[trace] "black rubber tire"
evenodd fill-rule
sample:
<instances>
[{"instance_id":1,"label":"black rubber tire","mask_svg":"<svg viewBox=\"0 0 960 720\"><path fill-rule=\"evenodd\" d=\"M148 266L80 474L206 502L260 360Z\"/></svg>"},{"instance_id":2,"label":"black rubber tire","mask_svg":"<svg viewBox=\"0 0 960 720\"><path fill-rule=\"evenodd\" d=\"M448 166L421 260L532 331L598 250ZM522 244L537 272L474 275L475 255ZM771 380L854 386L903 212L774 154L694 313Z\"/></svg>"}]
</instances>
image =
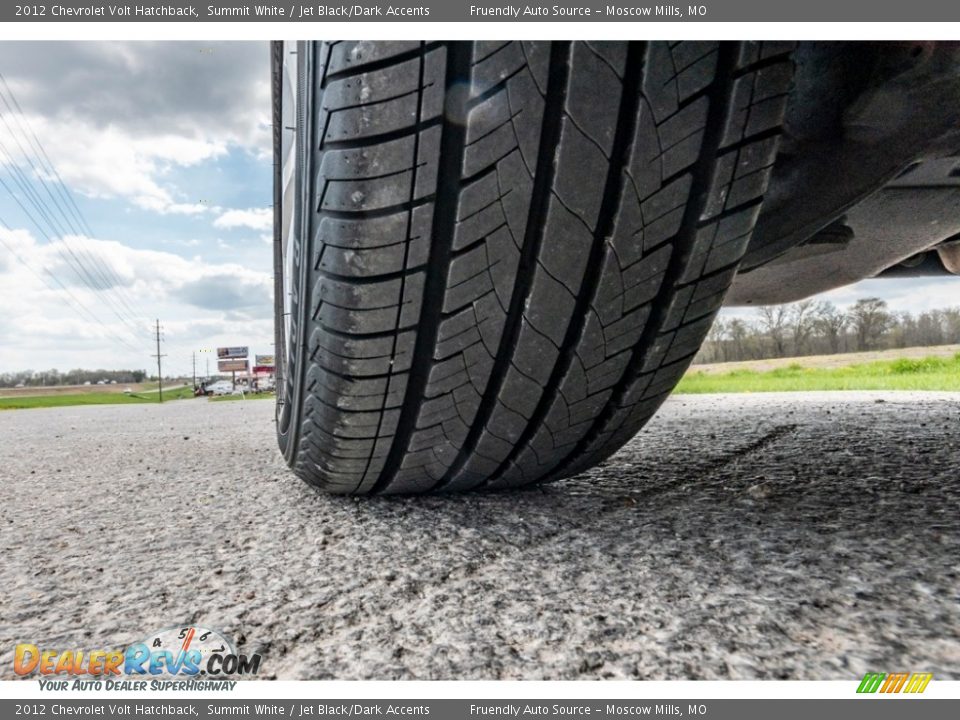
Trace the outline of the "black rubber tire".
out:
<instances>
[{"instance_id":1,"label":"black rubber tire","mask_svg":"<svg viewBox=\"0 0 960 720\"><path fill-rule=\"evenodd\" d=\"M577 474L611 455L640 429L675 386L702 342L748 244L773 162L792 73L790 43L643 42L319 42L299 45L301 121L295 131L303 147L296 173L299 198L292 274L277 292L292 294L290 336L277 339L287 349L279 426L280 444L289 464L305 480L333 493L410 493L518 486Z\"/></svg>"}]
</instances>

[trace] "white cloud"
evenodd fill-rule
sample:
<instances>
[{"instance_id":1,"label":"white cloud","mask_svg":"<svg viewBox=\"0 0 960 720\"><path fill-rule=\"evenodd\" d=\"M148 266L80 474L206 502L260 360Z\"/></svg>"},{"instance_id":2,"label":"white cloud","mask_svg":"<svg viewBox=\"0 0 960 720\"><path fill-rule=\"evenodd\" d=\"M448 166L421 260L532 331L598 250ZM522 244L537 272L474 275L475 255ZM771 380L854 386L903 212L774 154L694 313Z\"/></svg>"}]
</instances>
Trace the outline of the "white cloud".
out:
<instances>
[{"instance_id":1,"label":"white cloud","mask_svg":"<svg viewBox=\"0 0 960 720\"><path fill-rule=\"evenodd\" d=\"M249 209L232 209L224 212L212 223L215 227L228 229L241 227L257 230L269 230L273 225L273 211L269 208L253 208Z\"/></svg>"},{"instance_id":2,"label":"white cloud","mask_svg":"<svg viewBox=\"0 0 960 720\"><path fill-rule=\"evenodd\" d=\"M858 299L868 297L879 297L885 300L893 311L906 310L914 313L960 305L960 278L948 276L946 277L934 277L874 279L865 280L852 285L832 290L821 295L821 299L828 300L842 307L850 306Z\"/></svg>"},{"instance_id":3,"label":"white cloud","mask_svg":"<svg viewBox=\"0 0 960 720\"><path fill-rule=\"evenodd\" d=\"M263 158L271 153L269 71L267 43L14 43L0 43L0 65L33 130L38 135L64 181L75 190L91 197L128 199L143 209L166 214L198 214L215 209L174 185L169 176L173 169L188 168L223 156L233 147L241 147ZM3 116L7 150L19 155L6 123L19 130L15 116Z\"/></svg>"},{"instance_id":4,"label":"white cloud","mask_svg":"<svg viewBox=\"0 0 960 720\"><path fill-rule=\"evenodd\" d=\"M91 121L99 128L113 127L134 138L166 137L211 140L218 143L247 147L259 153L269 154L271 145L269 44L265 42L7 42L0 44L0 62L5 76L27 114L69 121L75 119Z\"/></svg>"},{"instance_id":5,"label":"white cloud","mask_svg":"<svg viewBox=\"0 0 960 720\"><path fill-rule=\"evenodd\" d=\"M909 312L915 315L929 310L960 306L960 277L946 276L948 277L929 277L886 279L869 279L816 295L813 299L831 302L841 309L846 310L860 298L878 297L886 301L890 310L894 312ZM756 307L723 307L723 317L755 318L757 314Z\"/></svg>"},{"instance_id":6,"label":"white cloud","mask_svg":"<svg viewBox=\"0 0 960 720\"><path fill-rule=\"evenodd\" d=\"M63 181L74 190L84 195L101 198L123 197L130 200L140 208L160 213L197 214L211 210L199 198L192 198L163 180L174 167L186 168L223 156L229 151L225 143L202 139L180 138L168 135L137 137L116 126L101 128L79 119L68 121L37 117L28 118L31 126L44 141L44 146ZM30 172L28 160L16 153L14 159L24 172ZM8 151L13 150L13 142L0 140Z\"/></svg>"},{"instance_id":7,"label":"white cloud","mask_svg":"<svg viewBox=\"0 0 960 720\"><path fill-rule=\"evenodd\" d=\"M23 111L67 187L78 196L121 201L119 214L135 207L164 215L205 215L227 224L218 227L248 229L247 243L224 232L233 247L218 249L216 237L184 237L181 223L169 223L169 235L150 241L154 248L201 247L214 258L229 253L229 262L211 262L205 257L186 258L156 249L133 249L120 242L72 236L47 244L25 231L4 232L3 239L37 270L35 275L0 244L0 369L91 367L151 367L154 348L149 327L158 316L164 325L166 362L188 368L189 351L213 345L249 345L261 352L272 352L272 278L269 257L258 237L271 226L255 209L231 214L215 204L229 196L239 208L257 204L247 183L222 174L235 162L263 164L271 155L269 44L219 41L202 43L0 42L0 66ZM71 250L84 257L91 268L100 268L117 288L107 291L91 289L73 266ZM15 136L27 139L0 122L0 141L26 173L35 171L20 155ZM92 212L91 218L97 228L117 226ZM92 208L111 213L115 207L91 202ZM150 234L152 238L165 227L159 217ZM133 306L137 317L130 321L123 301ZM67 287L61 290L46 270ZM4 113L14 128L17 120Z\"/></svg>"},{"instance_id":8,"label":"white cloud","mask_svg":"<svg viewBox=\"0 0 960 720\"><path fill-rule=\"evenodd\" d=\"M161 318L165 339L163 351L182 366L195 348L221 344L247 344L269 353L272 340L272 275L229 263L211 264L198 257L190 260L168 252L130 248L114 241L83 239L83 247L90 255L109 261L110 268L122 281L123 291L98 291L85 286L66 262L63 242L40 243L26 230L0 230L1 247L6 261L0 265L0 305L5 311L0 318L0 371L31 368L104 367L150 367L150 354L154 352L150 328L155 317ZM121 295L133 305L138 317L129 319L125 310L119 310L126 323L111 310L121 308ZM62 290L43 270L60 279L69 290ZM69 240L77 248L82 241L74 237ZM33 271L16 259L28 261ZM101 321L90 320L90 312Z\"/></svg>"}]
</instances>

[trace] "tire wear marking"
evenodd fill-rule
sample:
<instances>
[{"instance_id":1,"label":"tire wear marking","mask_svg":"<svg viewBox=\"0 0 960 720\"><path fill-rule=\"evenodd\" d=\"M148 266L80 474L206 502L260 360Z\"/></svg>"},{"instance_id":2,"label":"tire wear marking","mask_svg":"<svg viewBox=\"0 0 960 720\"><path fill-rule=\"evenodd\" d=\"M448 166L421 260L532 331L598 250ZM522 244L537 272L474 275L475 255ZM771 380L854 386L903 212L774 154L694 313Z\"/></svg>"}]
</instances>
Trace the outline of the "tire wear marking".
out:
<instances>
[{"instance_id":1,"label":"tire wear marking","mask_svg":"<svg viewBox=\"0 0 960 720\"><path fill-rule=\"evenodd\" d=\"M421 303L421 313L414 347L413 358L406 385L404 400L392 442L380 475L369 491L379 493L388 488L399 469L412 437L424 398L437 339L446 285L447 272L451 257L465 147L466 129L455 119L465 117L466 96L452 91L456 83L470 76L470 42L452 42L446 45L446 59L444 116L440 141L440 159L436 183L437 191L433 214L428 265Z\"/></svg>"},{"instance_id":2,"label":"tire wear marking","mask_svg":"<svg viewBox=\"0 0 960 720\"><path fill-rule=\"evenodd\" d=\"M412 240L413 208L407 210L407 217L402 268L399 272L399 289L396 307L395 331L392 338L391 359L396 357L404 304L407 274L412 270L408 268L410 247ZM424 44L421 42L419 50L416 115L414 138L412 153L412 177L410 182L409 203L413 203L416 191L422 116L424 72ZM354 493L365 483L376 451L376 446L380 439L394 372L394 365L392 360L387 375L373 442L366 463L355 488ZM373 280L380 281L387 279L381 274ZM370 375L365 378L371 379Z\"/></svg>"}]
</instances>

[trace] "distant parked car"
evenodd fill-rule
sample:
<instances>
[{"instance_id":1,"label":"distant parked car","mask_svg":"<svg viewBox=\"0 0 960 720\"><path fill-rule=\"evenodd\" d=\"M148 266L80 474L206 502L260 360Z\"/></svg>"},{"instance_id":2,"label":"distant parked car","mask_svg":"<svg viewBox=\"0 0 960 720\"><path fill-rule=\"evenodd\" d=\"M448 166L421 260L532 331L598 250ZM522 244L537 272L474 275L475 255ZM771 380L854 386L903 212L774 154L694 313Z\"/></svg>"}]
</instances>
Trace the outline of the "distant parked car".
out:
<instances>
[{"instance_id":1,"label":"distant parked car","mask_svg":"<svg viewBox=\"0 0 960 720\"><path fill-rule=\"evenodd\" d=\"M234 394L234 388L232 382L224 380L222 381L218 381L207 386L207 392L209 395L220 396Z\"/></svg>"}]
</instances>

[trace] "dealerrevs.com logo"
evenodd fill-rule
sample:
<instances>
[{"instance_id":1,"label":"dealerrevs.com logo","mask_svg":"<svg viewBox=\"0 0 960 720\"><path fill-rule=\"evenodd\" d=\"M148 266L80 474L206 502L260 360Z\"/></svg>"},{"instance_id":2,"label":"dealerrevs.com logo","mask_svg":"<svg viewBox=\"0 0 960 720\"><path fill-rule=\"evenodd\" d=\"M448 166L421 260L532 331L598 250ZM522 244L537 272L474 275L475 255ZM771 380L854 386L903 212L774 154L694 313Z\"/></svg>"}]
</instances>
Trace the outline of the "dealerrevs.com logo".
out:
<instances>
[{"instance_id":1,"label":"dealerrevs.com logo","mask_svg":"<svg viewBox=\"0 0 960 720\"><path fill-rule=\"evenodd\" d=\"M227 680L254 675L259 671L261 656L257 654L246 655L237 653L231 641L218 631L196 626L182 626L159 631L123 650L84 650L39 648L36 644L22 643L16 646L14 656L14 671L19 677L37 676L48 679L54 676L65 676L75 679L102 679L111 685L110 689L146 689L146 682L119 682L111 679L117 676L126 676L131 679L142 678L151 680L150 689L164 689L163 680L192 679ZM51 689L67 689L67 682L43 683ZM178 683L170 689L183 688Z\"/></svg>"}]
</instances>

